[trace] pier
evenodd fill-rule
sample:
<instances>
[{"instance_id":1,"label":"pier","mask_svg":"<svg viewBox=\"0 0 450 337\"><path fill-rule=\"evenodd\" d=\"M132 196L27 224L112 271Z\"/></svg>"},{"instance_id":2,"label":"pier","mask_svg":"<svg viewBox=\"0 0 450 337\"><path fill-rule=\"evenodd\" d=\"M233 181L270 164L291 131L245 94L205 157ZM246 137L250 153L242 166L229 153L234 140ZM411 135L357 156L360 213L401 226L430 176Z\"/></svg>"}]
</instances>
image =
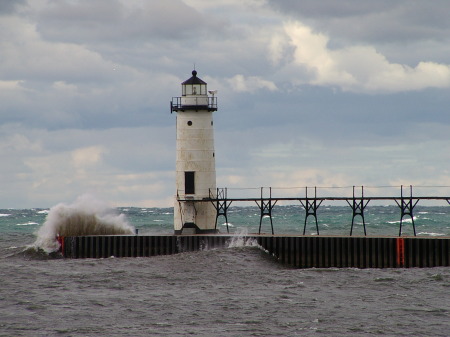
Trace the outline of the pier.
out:
<instances>
[{"instance_id":1,"label":"pier","mask_svg":"<svg viewBox=\"0 0 450 337\"><path fill-rule=\"evenodd\" d=\"M398 268L450 266L450 236L424 237L416 236L414 217L414 209L420 201L436 201L450 205L450 197L440 196L415 196L411 185L406 190L401 186L398 196L384 196L366 195L364 187L353 187L351 196L318 196L318 189L305 187L303 196L290 197L274 196L272 188L260 188L258 197L229 197L227 188L218 188L210 193L210 197L196 200L188 199L189 202L212 203L216 211L215 222L215 233L202 234L189 231L189 235L177 233L170 235L140 235L59 237L62 256L68 258L148 257L214 249L223 249L232 246L233 240L240 240L248 245L258 246L279 262L298 268ZM399 212L399 236L370 236L366 228L365 211L368 204L375 201L389 202L398 206ZM350 231L348 236L321 235L318 226L319 208L325 201L346 203L350 208L352 217ZM246 235L230 234L228 226L228 207L239 202L255 203L260 211L258 233ZM273 209L278 202L298 202L299 208L305 215L303 226L303 234L276 234L273 219ZM404 217L410 217L414 235L404 236L402 231ZM216 228L219 217L224 217L227 225L227 234L219 234ZM307 219L314 218L316 232L311 235L305 235ZM364 235L355 236L352 230L357 216L364 230ZM271 234L261 233L262 218L269 218L271 229ZM187 201L179 198L180 202Z\"/></svg>"},{"instance_id":2,"label":"pier","mask_svg":"<svg viewBox=\"0 0 450 337\"><path fill-rule=\"evenodd\" d=\"M298 268L401 268L450 266L450 237L431 238L417 237L355 237L305 236L248 235L237 237L233 235L173 235L149 236L130 235L126 236L85 236L60 238L61 252L65 258L104 258L147 257L205 250L226 248L236 239L241 240L248 245L257 245L280 262Z\"/></svg>"}]
</instances>

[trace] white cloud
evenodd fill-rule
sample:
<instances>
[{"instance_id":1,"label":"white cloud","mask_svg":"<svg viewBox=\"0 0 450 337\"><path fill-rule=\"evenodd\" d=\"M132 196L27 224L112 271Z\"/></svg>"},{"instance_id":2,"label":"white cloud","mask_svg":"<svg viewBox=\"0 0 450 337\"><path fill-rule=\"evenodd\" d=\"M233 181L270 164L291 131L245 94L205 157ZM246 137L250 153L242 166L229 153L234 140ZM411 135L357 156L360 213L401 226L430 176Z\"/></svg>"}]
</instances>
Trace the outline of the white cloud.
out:
<instances>
[{"instance_id":1,"label":"white cloud","mask_svg":"<svg viewBox=\"0 0 450 337\"><path fill-rule=\"evenodd\" d=\"M11 192L3 203L4 207L18 207L17 201L24 207L48 207L58 202L72 200L83 193L94 193L104 200L108 200L116 205L169 206L173 204L166 202L173 196L174 186L173 182L175 165L173 154L175 147L172 137L172 128L151 127L98 130L79 130L75 129L54 131L34 129L17 124L0 125L0 158L3 158L1 169L2 177L2 187Z\"/></svg>"},{"instance_id":2,"label":"white cloud","mask_svg":"<svg viewBox=\"0 0 450 337\"><path fill-rule=\"evenodd\" d=\"M252 76L246 77L243 75L239 74L227 80L227 82L233 91L240 92L248 92L253 93L257 91L262 89L272 91L276 91L277 89L276 85L270 81L257 76Z\"/></svg>"},{"instance_id":3,"label":"white cloud","mask_svg":"<svg viewBox=\"0 0 450 337\"><path fill-rule=\"evenodd\" d=\"M100 146L90 146L88 147L80 148L73 151L72 150L71 157L74 166L79 169L85 169L83 168L94 166L100 163L102 159L102 154L106 151Z\"/></svg>"},{"instance_id":4,"label":"white cloud","mask_svg":"<svg viewBox=\"0 0 450 337\"><path fill-rule=\"evenodd\" d=\"M33 80L42 81L81 81L90 82L110 80L114 77L113 73L114 63L104 59L99 53L89 50L84 46L68 43L59 43L44 41L36 30L36 25L18 17L1 19L0 48L2 52L2 61L0 65L0 76L16 80L27 81Z\"/></svg>"},{"instance_id":5,"label":"white cloud","mask_svg":"<svg viewBox=\"0 0 450 337\"><path fill-rule=\"evenodd\" d=\"M394 92L414 90L419 90L427 88L446 88L450 87L450 66L431 62L421 62L414 68L405 65L395 64L391 64L386 61L382 64L380 64L378 69L375 68L373 73L366 83L360 83L369 91L383 91Z\"/></svg>"},{"instance_id":6,"label":"white cloud","mask_svg":"<svg viewBox=\"0 0 450 337\"><path fill-rule=\"evenodd\" d=\"M22 84L24 82L20 80L16 80L4 81L0 80L0 91L4 91L23 90Z\"/></svg>"},{"instance_id":7,"label":"white cloud","mask_svg":"<svg viewBox=\"0 0 450 337\"><path fill-rule=\"evenodd\" d=\"M42 144L29 138L28 136L17 132L13 132L12 134L7 134L1 139L0 146L0 154L5 156L11 153L22 152L31 153L40 152L42 149ZM13 129L16 127L13 125L8 125L8 127ZM6 133L7 131L0 127L0 129Z\"/></svg>"},{"instance_id":8,"label":"white cloud","mask_svg":"<svg viewBox=\"0 0 450 337\"><path fill-rule=\"evenodd\" d=\"M373 93L380 92L397 92L423 89L432 87L437 88L445 88L450 87L450 66L445 64L439 64L431 62L420 62L416 67L395 63L391 63L371 46L352 46L344 48L330 49L329 44L329 37L324 34L313 32L311 28L299 22L290 22L285 25L285 31L294 48L294 60L290 67L305 67L309 72L310 77L302 80L293 79L293 83L298 83L329 86L336 86L346 91ZM277 58L276 53L272 58Z\"/></svg>"},{"instance_id":9,"label":"white cloud","mask_svg":"<svg viewBox=\"0 0 450 337\"><path fill-rule=\"evenodd\" d=\"M52 87L58 91L74 94L78 91L78 87L74 84L70 84L65 82L66 81L57 81L53 83Z\"/></svg>"},{"instance_id":10,"label":"white cloud","mask_svg":"<svg viewBox=\"0 0 450 337\"><path fill-rule=\"evenodd\" d=\"M314 33L311 28L297 22L286 24L285 28L286 32L295 48L294 53L294 64L306 67L311 70L313 74L311 80L315 84L347 83L351 84L354 80L352 76L344 69L340 69L330 50L327 47L328 41L328 37L320 33Z\"/></svg>"}]
</instances>

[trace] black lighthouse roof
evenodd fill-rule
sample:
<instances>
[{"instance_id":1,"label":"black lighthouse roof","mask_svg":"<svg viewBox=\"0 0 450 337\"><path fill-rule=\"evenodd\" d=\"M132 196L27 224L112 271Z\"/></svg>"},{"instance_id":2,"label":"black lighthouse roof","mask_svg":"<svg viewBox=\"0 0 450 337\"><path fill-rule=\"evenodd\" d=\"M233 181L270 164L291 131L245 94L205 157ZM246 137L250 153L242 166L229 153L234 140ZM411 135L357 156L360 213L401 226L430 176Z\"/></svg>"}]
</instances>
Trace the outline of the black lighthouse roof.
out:
<instances>
[{"instance_id":1,"label":"black lighthouse roof","mask_svg":"<svg viewBox=\"0 0 450 337\"><path fill-rule=\"evenodd\" d=\"M197 77L197 71L195 70L193 70L192 73L193 76L187 80L182 83L182 85L191 84L206 84L204 85L208 84L202 80L201 79Z\"/></svg>"}]
</instances>

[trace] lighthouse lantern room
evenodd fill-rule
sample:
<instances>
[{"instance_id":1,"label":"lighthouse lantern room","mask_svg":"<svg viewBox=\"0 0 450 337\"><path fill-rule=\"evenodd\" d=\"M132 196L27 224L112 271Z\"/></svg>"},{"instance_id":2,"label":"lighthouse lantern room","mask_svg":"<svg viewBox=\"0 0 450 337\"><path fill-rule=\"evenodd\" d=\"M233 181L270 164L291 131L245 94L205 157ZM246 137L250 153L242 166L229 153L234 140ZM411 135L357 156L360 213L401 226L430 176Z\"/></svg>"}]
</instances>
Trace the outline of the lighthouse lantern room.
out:
<instances>
[{"instance_id":1,"label":"lighthouse lantern room","mask_svg":"<svg viewBox=\"0 0 450 337\"><path fill-rule=\"evenodd\" d=\"M182 97L172 97L171 106L171 112L176 112L176 193L174 207L174 228L175 234L195 234L216 232L216 210L213 204L207 201L210 197L210 192L215 193L216 189L215 157L214 146L213 119L212 112L217 110L217 99L214 95L216 91L209 91L213 95L208 97L207 83L197 77L197 70L192 71L192 77L182 83Z\"/></svg>"}]
</instances>

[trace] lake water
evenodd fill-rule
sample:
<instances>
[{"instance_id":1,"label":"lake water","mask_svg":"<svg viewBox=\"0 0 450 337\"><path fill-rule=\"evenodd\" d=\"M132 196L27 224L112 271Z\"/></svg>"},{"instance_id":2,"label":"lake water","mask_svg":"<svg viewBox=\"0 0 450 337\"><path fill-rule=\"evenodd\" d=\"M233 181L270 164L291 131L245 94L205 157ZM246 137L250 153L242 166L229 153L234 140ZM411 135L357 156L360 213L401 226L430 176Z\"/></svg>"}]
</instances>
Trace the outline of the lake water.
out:
<instances>
[{"instance_id":1,"label":"lake water","mask_svg":"<svg viewBox=\"0 0 450 337\"><path fill-rule=\"evenodd\" d=\"M46 220L49 210L43 209L0 210L0 336L318 336L448 336L450 329L450 268L393 269L295 269L282 265L256 246L245 246L145 258L117 258L72 260L52 257L26 247L36 242L36 233ZM118 214L124 214L127 222L143 235L172 233L173 209L116 208ZM415 217L416 231L423 236L450 236L449 207L417 207ZM399 211L395 206L367 208L366 223L368 234L398 235ZM351 208L323 206L318 218L321 234L335 234L348 235L351 221ZM304 214L298 206L283 206L274 211L274 233L300 234L303 229ZM251 233L257 231L259 224L259 209L254 207L238 207L230 209L229 222L231 232L244 229ZM313 234L315 230L314 220L308 219L307 232ZM269 219L263 219L263 231L270 232ZM406 220L405 231L411 233L412 224ZM219 222L220 231L226 231L225 223ZM358 221L355 232L361 233L362 227Z\"/></svg>"}]
</instances>

